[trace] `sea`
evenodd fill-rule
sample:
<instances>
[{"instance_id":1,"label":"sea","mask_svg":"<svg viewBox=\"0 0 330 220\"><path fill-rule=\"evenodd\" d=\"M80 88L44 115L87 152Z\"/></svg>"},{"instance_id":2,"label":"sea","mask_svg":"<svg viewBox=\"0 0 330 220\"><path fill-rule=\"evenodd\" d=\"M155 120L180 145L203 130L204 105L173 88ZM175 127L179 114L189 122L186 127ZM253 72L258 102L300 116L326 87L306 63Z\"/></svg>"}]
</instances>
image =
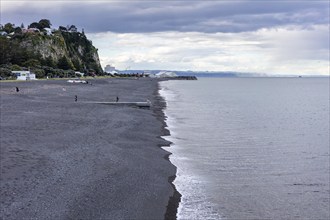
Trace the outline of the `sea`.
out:
<instances>
[{"instance_id":1,"label":"sea","mask_svg":"<svg viewBox=\"0 0 330 220\"><path fill-rule=\"evenodd\" d=\"M177 215L178 219L315 219L330 219L330 194L329 115L329 78L304 78L267 77L263 78L200 78L196 80L169 80L160 83L160 93L166 101L167 106L164 110L167 125L170 135L163 137L173 143L164 149L172 153L169 160L178 168L174 185L182 196Z\"/></svg>"}]
</instances>

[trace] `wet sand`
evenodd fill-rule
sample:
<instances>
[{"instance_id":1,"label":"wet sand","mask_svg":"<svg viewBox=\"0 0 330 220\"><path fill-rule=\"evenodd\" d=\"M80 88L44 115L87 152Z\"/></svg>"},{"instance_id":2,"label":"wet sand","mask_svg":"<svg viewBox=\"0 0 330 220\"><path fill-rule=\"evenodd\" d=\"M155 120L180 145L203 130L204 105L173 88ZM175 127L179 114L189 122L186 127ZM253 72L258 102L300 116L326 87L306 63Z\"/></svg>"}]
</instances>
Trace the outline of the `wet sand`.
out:
<instances>
[{"instance_id":1,"label":"wet sand","mask_svg":"<svg viewBox=\"0 0 330 220\"><path fill-rule=\"evenodd\" d=\"M71 84L63 80L36 81L30 82L0 82L1 108L1 194L0 219L7 219L164 219L169 200L174 193L173 186L169 183L177 169L166 159L169 153L161 148L170 143L159 137L166 134L162 109L164 103L158 95L158 83L156 79L98 79L89 80L89 84ZM115 101L118 95L120 101L130 102L150 100L153 106L149 109L137 108L125 106L111 106L99 104L83 103L85 101ZM166 216L173 216L175 205L171 204ZM20 91L16 92L16 85ZM74 101L77 94L77 102Z\"/></svg>"}]
</instances>

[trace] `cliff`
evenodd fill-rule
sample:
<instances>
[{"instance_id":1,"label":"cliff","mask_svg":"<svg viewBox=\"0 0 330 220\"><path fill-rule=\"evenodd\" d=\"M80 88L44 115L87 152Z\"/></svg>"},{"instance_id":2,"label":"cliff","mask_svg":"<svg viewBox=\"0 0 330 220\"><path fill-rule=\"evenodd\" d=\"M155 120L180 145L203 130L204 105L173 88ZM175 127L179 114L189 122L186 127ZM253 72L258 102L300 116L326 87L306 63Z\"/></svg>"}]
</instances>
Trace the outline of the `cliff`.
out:
<instances>
[{"instance_id":1,"label":"cliff","mask_svg":"<svg viewBox=\"0 0 330 220\"><path fill-rule=\"evenodd\" d=\"M16 65L21 67L41 69L44 71L44 75L47 75L47 69L56 69L78 71L88 74L94 74L99 75L103 73L99 60L98 51L87 38L84 33L58 30L54 30L48 33L36 30L35 32L19 31L0 36L0 58L1 56L0 65Z\"/></svg>"}]
</instances>

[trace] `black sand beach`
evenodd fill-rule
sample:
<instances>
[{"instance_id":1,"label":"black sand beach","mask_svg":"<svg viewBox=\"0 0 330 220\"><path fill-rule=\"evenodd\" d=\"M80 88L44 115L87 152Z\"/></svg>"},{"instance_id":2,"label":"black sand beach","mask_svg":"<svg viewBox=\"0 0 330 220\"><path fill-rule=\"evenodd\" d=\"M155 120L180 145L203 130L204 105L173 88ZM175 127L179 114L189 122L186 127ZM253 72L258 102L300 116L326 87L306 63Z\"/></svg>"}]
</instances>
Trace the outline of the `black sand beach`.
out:
<instances>
[{"instance_id":1,"label":"black sand beach","mask_svg":"<svg viewBox=\"0 0 330 220\"><path fill-rule=\"evenodd\" d=\"M1 183L1 208L0 219L7 219L164 219L169 199L175 192L168 180L176 174L176 168L166 159L169 153L159 147L170 144L159 137L165 134L161 99L158 95L158 84L156 79L97 79L89 80L89 84L71 84L63 80L58 80L23 82L1 82ZM137 108L125 106L111 106L99 104L87 104L83 101L115 101L117 96L124 102L149 100L153 103L150 109ZM20 91L16 92L16 85ZM77 102L74 101L77 94Z\"/></svg>"}]
</instances>

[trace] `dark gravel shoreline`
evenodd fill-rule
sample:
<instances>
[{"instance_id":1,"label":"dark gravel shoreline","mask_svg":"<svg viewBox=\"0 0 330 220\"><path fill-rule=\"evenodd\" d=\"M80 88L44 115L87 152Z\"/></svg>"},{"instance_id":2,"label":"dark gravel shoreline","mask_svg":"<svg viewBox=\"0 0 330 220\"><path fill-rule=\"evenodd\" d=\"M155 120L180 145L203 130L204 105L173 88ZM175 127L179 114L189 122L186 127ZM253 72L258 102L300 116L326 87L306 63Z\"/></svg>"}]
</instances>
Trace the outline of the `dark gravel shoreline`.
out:
<instances>
[{"instance_id":1,"label":"dark gravel shoreline","mask_svg":"<svg viewBox=\"0 0 330 220\"><path fill-rule=\"evenodd\" d=\"M169 146L169 142L160 137L168 134L162 110L165 106L165 102L158 94L158 79L98 79L89 80L91 84L70 84L63 80L36 81L30 82L0 82L1 108L1 148L0 157L1 161L0 192L1 201L0 212L0 219L131 219L175 219L176 211L180 197L171 183L177 170L168 160L169 153L158 146ZM97 104L85 104L81 101L114 101L117 95L121 101L141 101L150 100L153 104L150 109L144 109L120 106L109 106ZM21 89L18 93L14 90L17 85ZM76 94L79 101L73 101Z\"/></svg>"},{"instance_id":2,"label":"dark gravel shoreline","mask_svg":"<svg viewBox=\"0 0 330 220\"><path fill-rule=\"evenodd\" d=\"M170 196L167 207L165 215L165 220L173 219L173 220L177 219L177 213L180 201L181 201L181 194L177 191L175 186L173 183L177 175L173 175L168 178L168 181L172 186L174 190L172 195ZM163 98L159 93L160 89L160 88L158 83L158 88L156 91L155 98L156 96L154 111L156 115L157 118L161 121L162 125L162 136L166 136L170 135L170 133L168 129L166 129L167 125L165 119L166 117L163 111L166 107L166 102ZM169 157L171 153L168 153L164 158L170 162ZM162 147L170 147L170 143L169 141L167 145L159 146Z\"/></svg>"}]
</instances>

